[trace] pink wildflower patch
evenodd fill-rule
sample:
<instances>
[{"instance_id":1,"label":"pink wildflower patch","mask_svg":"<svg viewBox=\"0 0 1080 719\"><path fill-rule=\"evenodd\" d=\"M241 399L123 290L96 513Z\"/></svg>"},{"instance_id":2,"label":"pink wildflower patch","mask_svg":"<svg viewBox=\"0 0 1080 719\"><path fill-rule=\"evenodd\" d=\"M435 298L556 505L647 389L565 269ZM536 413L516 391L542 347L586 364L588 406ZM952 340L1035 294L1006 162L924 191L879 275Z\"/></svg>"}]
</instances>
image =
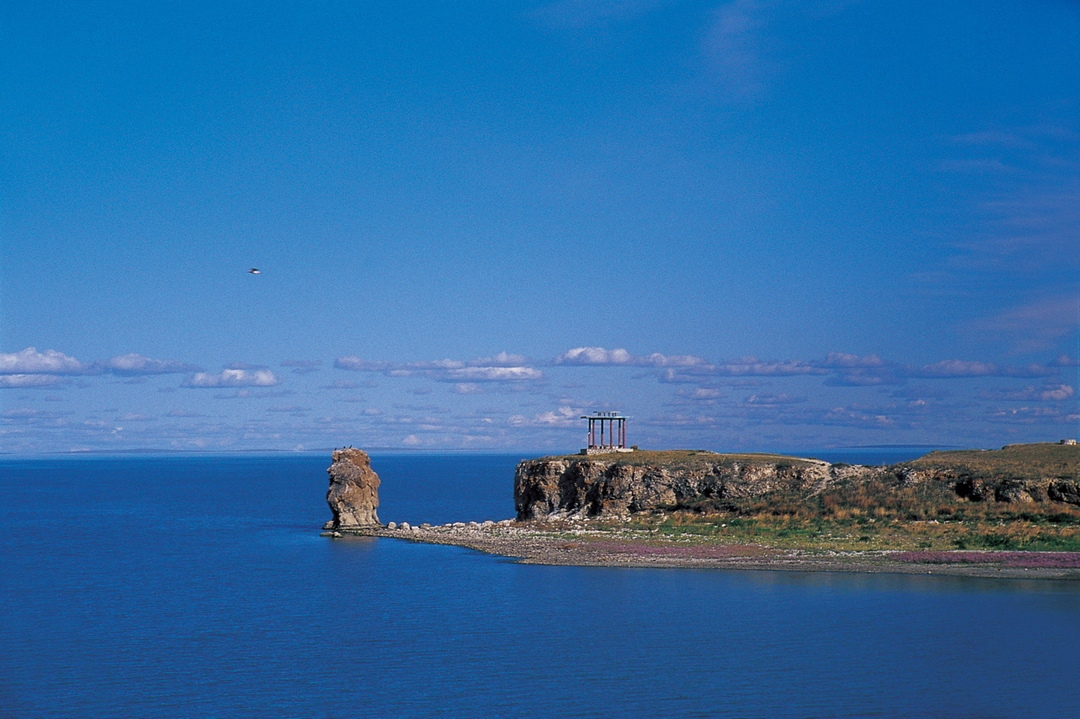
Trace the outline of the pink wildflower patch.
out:
<instances>
[{"instance_id":1,"label":"pink wildflower patch","mask_svg":"<svg viewBox=\"0 0 1080 719\"><path fill-rule=\"evenodd\" d=\"M999 564L1005 567L1030 568L1080 569L1080 552L964 551L906 551L892 554L890 558L902 562L925 564Z\"/></svg>"}]
</instances>

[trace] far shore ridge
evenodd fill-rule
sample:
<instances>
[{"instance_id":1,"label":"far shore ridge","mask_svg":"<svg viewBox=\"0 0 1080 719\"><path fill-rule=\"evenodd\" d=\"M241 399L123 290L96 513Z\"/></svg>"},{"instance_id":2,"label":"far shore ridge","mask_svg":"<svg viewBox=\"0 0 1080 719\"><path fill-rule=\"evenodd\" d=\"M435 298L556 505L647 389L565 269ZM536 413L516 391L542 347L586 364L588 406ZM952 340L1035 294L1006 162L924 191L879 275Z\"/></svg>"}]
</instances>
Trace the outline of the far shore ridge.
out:
<instances>
[{"instance_id":1,"label":"far shore ridge","mask_svg":"<svg viewBox=\"0 0 1080 719\"><path fill-rule=\"evenodd\" d=\"M516 519L436 525L378 521L378 478L365 451L350 447L334 451L327 500L334 515L323 531L330 537L373 536L466 547L530 564L943 574L999 578L1080 579L1080 445L1068 442L1010 445L998 450L941 451L882 468L771 454L725 454L699 450L633 451L596 455L558 455L520 461L513 479Z\"/></svg>"}]
</instances>

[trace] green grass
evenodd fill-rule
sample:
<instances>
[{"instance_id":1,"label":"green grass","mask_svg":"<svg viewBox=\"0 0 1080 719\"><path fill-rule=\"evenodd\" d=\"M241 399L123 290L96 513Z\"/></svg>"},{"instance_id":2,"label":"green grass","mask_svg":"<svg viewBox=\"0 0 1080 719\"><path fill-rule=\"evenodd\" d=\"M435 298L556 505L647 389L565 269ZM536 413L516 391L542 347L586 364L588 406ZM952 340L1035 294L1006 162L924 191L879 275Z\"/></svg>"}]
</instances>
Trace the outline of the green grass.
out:
<instances>
[{"instance_id":1,"label":"green grass","mask_svg":"<svg viewBox=\"0 0 1080 719\"><path fill-rule=\"evenodd\" d=\"M1037 480L1049 478L1080 479L1080 446L1043 443L1006 446L999 450L975 450L937 451L903 464L916 469L949 471L962 476L976 476L991 479Z\"/></svg>"},{"instance_id":2,"label":"green grass","mask_svg":"<svg viewBox=\"0 0 1080 719\"><path fill-rule=\"evenodd\" d=\"M725 510L685 509L636 514L630 526L654 531L671 540L690 538L727 543L752 543L783 549L835 550L990 549L1080 551L1080 507L1058 503L1022 503L976 502L963 499L939 486L910 487L888 492L866 485L833 488L811 498L765 496Z\"/></svg>"},{"instance_id":3,"label":"green grass","mask_svg":"<svg viewBox=\"0 0 1080 719\"><path fill-rule=\"evenodd\" d=\"M726 544L755 544L780 549L795 549L817 551L892 550L932 549L937 550L970 549L1080 551L1080 522L1052 525L1017 520L1006 523L993 521L959 520L918 522L874 518L836 519L821 517L795 517L718 515L706 517L669 514L661 516L636 516L628 527L648 531L659 539Z\"/></svg>"}]
</instances>

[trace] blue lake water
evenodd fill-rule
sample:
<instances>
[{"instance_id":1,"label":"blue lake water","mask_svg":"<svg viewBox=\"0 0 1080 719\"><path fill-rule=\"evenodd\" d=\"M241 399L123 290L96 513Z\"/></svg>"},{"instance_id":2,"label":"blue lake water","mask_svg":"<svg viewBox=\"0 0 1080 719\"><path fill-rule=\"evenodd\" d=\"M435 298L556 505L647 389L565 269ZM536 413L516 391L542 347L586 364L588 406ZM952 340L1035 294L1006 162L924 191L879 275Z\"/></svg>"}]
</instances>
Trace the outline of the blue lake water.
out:
<instances>
[{"instance_id":1,"label":"blue lake water","mask_svg":"<svg viewBox=\"0 0 1080 719\"><path fill-rule=\"evenodd\" d=\"M325 503L327 456L214 456L3 460L0 469L0 717L310 717L415 716L612 717L1080 717L1080 583L983 580L936 577L523 566L463 549L380 539L325 540L318 531L330 515ZM512 516L512 475L517 456L375 454L372 463L382 478L380 518L411 522L499 519Z\"/></svg>"}]
</instances>

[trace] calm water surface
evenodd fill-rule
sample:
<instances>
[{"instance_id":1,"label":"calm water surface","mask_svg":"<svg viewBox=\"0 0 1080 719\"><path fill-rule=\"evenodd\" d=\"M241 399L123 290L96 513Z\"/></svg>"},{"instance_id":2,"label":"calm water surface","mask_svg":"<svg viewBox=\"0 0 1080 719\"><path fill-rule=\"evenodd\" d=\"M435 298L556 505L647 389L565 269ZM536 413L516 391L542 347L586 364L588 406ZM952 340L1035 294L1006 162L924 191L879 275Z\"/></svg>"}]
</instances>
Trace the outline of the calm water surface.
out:
<instances>
[{"instance_id":1,"label":"calm water surface","mask_svg":"<svg viewBox=\"0 0 1080 719\"><path fill-rule=\"evenodd\" d=\"M325 501L326 456L149 457L5 460L0 468L0 717L354 717L367 716L664 717L1080 717L1080 587L1073 583L787 573L547 567L524 566L467 550L381 539L327 540L317 534L329 514ZM498 519L511 516L514 456L373 455L382 480L380 518L411 522Z\"/></svg>"}]
</instances>

